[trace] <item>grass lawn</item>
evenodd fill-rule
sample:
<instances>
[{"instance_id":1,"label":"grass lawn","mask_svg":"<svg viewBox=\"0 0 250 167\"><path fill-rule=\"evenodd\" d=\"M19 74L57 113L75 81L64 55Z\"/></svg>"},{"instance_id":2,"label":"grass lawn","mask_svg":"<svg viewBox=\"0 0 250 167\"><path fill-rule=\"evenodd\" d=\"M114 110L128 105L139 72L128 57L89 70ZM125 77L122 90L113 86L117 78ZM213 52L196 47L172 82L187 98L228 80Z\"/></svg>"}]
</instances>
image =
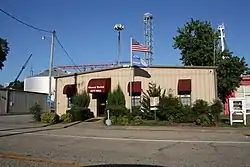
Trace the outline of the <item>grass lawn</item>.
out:
<instances>
[{"instance_id":1,"label":"grass lawn","mask_svg":"<svg viewBox=\"0 0 250 167\"><path fill-rule=\"evenodd\" d=\"M221 119L220 124L221 127L225 127L230 126L230 121L229 116L223 115L222 115L220 119ZM236 127L242 127L245 125L242 123L233 123L233 125L231 126ZM245 126L250 126L250 115L247 115L247 125ZM242 119L242 116L238 115L234 116L234 119Z\"/></svg>"},{"instance_id":2,"label":"grass lawn","mask_svg":"<svg viewBox=\"0 0 250 167\"><path fill-rule=\"evenodd\" d=\"M183 127L183 126L187 127L198 126L193 123L171 123L167 121L159 121L149 120L145 120L142 122L144 123L138 126L172 126ZM222 115L220 119L221 120L218 126L221 127L239 127L244 127L243 123L233 123L233 125L231 126L230 123L229 116L223 115ZM250 115L248 116L247 117L247 126L249 126L250 128ZM233 116L237 119L240 119L241 116Z\"/></svg>"}]
</instances>

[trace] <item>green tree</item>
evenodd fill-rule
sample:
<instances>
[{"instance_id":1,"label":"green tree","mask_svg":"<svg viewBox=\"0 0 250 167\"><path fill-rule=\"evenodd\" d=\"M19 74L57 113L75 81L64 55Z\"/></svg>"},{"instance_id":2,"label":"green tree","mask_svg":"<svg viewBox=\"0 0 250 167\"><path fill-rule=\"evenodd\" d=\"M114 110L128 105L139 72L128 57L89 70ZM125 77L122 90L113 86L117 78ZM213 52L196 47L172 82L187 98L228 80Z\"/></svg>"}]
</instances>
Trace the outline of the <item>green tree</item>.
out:
<instances>
[{"instance_id":1,"label":"green tree","mask_svg":"<svg viewBox=\"0 0 250 167\"><path fill-rule=\"evenodd\" d=\"M123 92L120 86L121 85L117 85L116 89L115 89L111 92L108 94L107 102L108 100L108 105L109 107L114 106L121 106L125 107L125 97Z\"/></svg>"},{"instance_id":2,"label":"green tree","mask_svg":"<svg viewBox=\"0 0 250 167\"><path fill-rule=\"evenodd\" d=\"M19 81L10 82L8 86L7 87L7 88L16 89L14 90L19 90L23 91L24 89L24 82L22 81L17 80Z\"/></svg>"},{"instance_id":3,"label":"green tree","mask_svg":"<svg viewBox=\"0 0 250 167\"><path fill-rule=\"evenodd\" d=\"M150 97L160 97L160 101L164 96L165 98L166 90L161 90L163 89L159 86L158 86L154 83L149 83L148 88L149 89L145 91L147 92L143 92L143 95L141 105L142 109L146 114L146 112L150 112Z\"/></svg>"},{"instance_id":4,"label":"green tree","mask_svg":"<svg viewBox=\"0 0 250 167\"><path fill-rule=\"evenodd\" d=\"M84 108L88 108L90 103L90 96L85 89L84 91L80 93L75 95L72 100L73 107L74 106L82 107Z\"/></svg>"},{"instance_id":5,"label":"green tree","mask_svg":"<svg viewBox=\"0 0 250 167\"><path fill-rule=\"evenodd\" d=\"M241 79L241 75L249 72L247 66L248 66L244 58L240 58L232 55L234 54L227 49L223 53L217 48L219 41L219 35L216 30L212 27L210 22L191 19L190 21L185 24L182 28L177 28L177 35L173 38L174 42L173 48L181 50L181 57L180 59L185 66L211 66L213 65L218 66L217 72L218 88L218 94L220 99L224 102L227 96L234 90L239 86Z\"/></svg>"},{"instance_id":6,"label":"green tree","mask_svg":"<svg viewBox=\"0 0 250 167\"><path fill-rule=\"evenodd\" d=\"M4 39L0 38L0 47L1 45L0 50L0 71L4 66L4 61L6 61L6 58L8 54L9 50L8 43L6 39Z\"/></svg>"}]
</instances>

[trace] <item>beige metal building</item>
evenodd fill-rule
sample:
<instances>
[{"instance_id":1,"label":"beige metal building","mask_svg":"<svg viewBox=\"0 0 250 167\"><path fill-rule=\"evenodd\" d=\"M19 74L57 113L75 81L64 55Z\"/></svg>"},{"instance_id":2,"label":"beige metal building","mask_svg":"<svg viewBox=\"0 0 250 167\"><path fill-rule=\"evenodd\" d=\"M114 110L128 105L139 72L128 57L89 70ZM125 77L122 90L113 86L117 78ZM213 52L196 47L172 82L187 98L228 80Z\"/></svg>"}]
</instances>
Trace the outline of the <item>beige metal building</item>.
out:
<instances>
[{"instance_id":1,"label":"beige metal building","mask_svg":"<svg viewBox=\"0 0 250 167\"><path fill-rule=\"evenodd\" d=\"M155 83L175 95L180 97L182 103L190 105L197 99L202 99L211 102L217 97L217 88L216 69L215 67L173 66L154 66L156 67L144 68L134 67L133 69L128 67L118 67L100 70L85 72L64 76L56 77L56 111L60 116L70 107L71 97L77 92L79 93L85 89L90 93L91 97L90 108L95 116L103 116L107 98L107 94L115 88L119 84L123 91L126 99L126 106L130 109L130 82L133 78L132 95L132 105L138 105L140 101L142 93L148 89L148 84L151 82Z\"/></svg>"}]
</instances>

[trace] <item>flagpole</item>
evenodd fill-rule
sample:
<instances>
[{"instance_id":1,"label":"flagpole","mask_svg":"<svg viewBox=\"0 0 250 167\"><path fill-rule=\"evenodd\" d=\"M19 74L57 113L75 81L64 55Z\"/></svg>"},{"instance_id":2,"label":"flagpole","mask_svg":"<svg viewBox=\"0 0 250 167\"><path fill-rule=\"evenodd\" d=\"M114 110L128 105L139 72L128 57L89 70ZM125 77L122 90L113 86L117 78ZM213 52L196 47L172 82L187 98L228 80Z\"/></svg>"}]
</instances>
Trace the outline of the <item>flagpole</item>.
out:
<instances>
[{"instance_id":1,"label":"flagpole","mask_svg":"<svg viewBox=\"0 0 250 167\"><path fill-rule=\"evenodd\" d=\"M132 91L133 87L132 87L134 75L133 70L133 58L132 43L132 37L130 40L130 61L131 75L132 79L131 77L130 88L130 113L132 113L132 105L133 107L132 102Z\"/></svg>"}]
</instances>

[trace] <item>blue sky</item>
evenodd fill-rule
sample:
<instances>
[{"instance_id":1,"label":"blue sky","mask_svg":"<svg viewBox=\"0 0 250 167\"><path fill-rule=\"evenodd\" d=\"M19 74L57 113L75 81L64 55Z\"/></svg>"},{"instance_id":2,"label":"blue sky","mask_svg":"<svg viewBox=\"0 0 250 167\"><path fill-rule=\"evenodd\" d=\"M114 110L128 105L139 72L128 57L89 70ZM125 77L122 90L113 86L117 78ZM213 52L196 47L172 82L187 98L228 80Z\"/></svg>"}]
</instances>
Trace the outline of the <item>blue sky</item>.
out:
<instances>
[{"instance_id":1,"label":"blue sky","mask_svg":"<svg viewBox=\"0 0 250 167\"><path fill-rule=\"evenodd\" d=\"M220 23L224 22L226 29L226 37L228 46L235 55L244 56L249 64L250 58L250 13L249 11L250 1L244 0L233 1L231 0L191 0L187 1L183 0L136 0L138 1L126 0L121 1L115 0L75 0L71 1L61 0L42 0L38 1L24 0L20 1L14 0L0 0L1 8L26 22L38 27L49 30L55 29L58 37L65 48L76 63L77 64L84 64L113 62L117 60L117 35L113 28L116 23L124 24L125 28L122 34L122 60L129 60L129 51L130 37L133 37L143 43L143 14L149 12L153 14L154 18L154 65L180 65L179 57L180 59L179 51L172 48L173 41L172 37L176 35L176 30L191 18L211 21L213 27L217 27ZM30 53L34 54L20 78L22 79L29 75L32 66L35 74L49 68L50 40L41 40L44 35L49 38L48 34L39 32L29 28L13 20L2 13L0 13L1 28L0 37L8 39L10 50L4 69L0 72L0 83L4 84L5 82L13 81ZM56 42L54 65L72 65L71 61L67 58L62 50Z\"/></svg>"}]
</instances>

